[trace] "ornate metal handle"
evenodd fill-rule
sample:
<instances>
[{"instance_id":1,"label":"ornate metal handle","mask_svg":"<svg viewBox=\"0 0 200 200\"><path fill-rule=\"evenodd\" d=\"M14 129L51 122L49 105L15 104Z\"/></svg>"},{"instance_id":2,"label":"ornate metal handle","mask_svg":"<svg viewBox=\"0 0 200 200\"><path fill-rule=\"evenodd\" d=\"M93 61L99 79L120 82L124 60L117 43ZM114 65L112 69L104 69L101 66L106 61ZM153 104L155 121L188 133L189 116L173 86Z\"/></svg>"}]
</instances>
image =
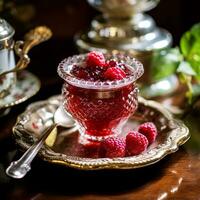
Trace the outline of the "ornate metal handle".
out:
<instances>
[{"instance_id":1,"label":"ornate metal handle","mask_svg":"<svg viewBox=\"0 0 200 200\"><path fill-rule=\"evenodd\" d=\"M11 163L7 169L6 170L6 174L11 177L14 178L19 179L24 177L31 168L31 163L32 161L35 157L43 145L46 139L53 130L57 125L58 124L52 124L43 134L40 139L29 148L23 155L19 160L11 162Z\"/></svg>"},{"instance_id":2,"label":"ornate metal handle","mask_svg":"<svg viewBox=\"0 0 200 200\"><path fill-rule=\"evenodd\" d=\"M20 58L16 65L14 69L7 71L4 72L0 74L0 77L12 72L16 72L26 68L28 65L30 61L30 59L28 55L29 50L33 47L47 40L52 36L52 32L51 31L48 27L44 26L40 26L28 32L25 36L25 40L23 41L17 41L15 44L14 48L16 53Z\"/></svg>"}]
</instances>

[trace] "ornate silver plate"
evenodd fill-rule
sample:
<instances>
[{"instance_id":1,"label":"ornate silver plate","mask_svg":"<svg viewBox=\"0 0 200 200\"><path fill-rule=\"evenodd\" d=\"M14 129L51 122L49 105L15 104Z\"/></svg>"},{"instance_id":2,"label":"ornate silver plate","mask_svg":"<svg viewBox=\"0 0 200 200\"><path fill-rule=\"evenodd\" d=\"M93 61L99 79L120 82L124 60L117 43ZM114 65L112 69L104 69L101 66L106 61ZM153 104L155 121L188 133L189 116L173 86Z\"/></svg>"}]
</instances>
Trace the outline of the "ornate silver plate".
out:
<instances>
[{"instance_id":1,"label":"ornate silver plate","mask_svg":"<svg viewBox=\"0 0 200 200\"><path fill-rule=\"evenodd\" d=\"M70 167L87 170L108 169L123 169L138 168L153 164L159 161L167 155L176 152L180 145L184 144L190 137L189 131L182 121L173 118L173 116L160 104L154 101L148 101L140 97L139 98L139 106L137 112L132 116L124 127L123 133L126 133L145 121L151 121L155 123L158 129L159 134L155 142L146 149L148 150L137 156L118 158L98 158L93 154L83 153L77 141L80 139L77 130L71 129L66 129L59 127L57 130L57 134L53 133L49 140L51 144L49 147L46 143L39 153L39 155L42 159L51 163L61 164ZM44 128L44 124L46 120L53 117L53 113L59 105L61 100L61 96L56 96L47 100L34 103L29 106L24 113L19 116L13 129L13 133L17 144L25 150L30 147L40 134Z\"/></svg>"}]
</instances>

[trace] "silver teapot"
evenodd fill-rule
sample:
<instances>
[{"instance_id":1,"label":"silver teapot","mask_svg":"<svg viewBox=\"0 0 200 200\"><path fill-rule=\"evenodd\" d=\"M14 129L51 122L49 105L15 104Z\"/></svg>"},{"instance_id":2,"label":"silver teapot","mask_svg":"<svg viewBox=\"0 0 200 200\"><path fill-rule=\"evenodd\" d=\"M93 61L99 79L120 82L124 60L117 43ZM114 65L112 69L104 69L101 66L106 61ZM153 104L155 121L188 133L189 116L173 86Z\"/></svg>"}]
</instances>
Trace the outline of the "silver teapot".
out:
<instances>
[{"instance_id":1,"label":"silver teapot","mask_svg":"<svg viewBox=\"0 0 200 200\"><path fill-rule=\"evenodd\" d=\"M23 41L14 41L13 37L15 33L15 31L13 27L5 20L1 18L0 19L0 98L2 98L8 95L15 84L16 82L16 72L25 69L28 65L30 61L30 59L28 55L29 50L34 46L39 44L40 43L49 39L52 35L52 33L50 29L44 26L40 26L28 32L25 36L25 40ZM15 57L14 52L18 55L20 59L18 61L16 65L15 61Z\"/></svg>"},{"instance_id":2,"label":"silver teapot","mask_svg":"<svg viewBox=\"0 0 200 200\"><path fill-rule=\"evenodd\" d=\"M2 19L0 19L0 74L13 69L15 68L15 61L13 49L14 45L13 36L15 32L15 31L12 26ZM3 76L1 76L0 79L0 97L1 97L5 96L14 84L16 80L16 76L15 73L10 73Z\"/></svg>"}]
</instances>

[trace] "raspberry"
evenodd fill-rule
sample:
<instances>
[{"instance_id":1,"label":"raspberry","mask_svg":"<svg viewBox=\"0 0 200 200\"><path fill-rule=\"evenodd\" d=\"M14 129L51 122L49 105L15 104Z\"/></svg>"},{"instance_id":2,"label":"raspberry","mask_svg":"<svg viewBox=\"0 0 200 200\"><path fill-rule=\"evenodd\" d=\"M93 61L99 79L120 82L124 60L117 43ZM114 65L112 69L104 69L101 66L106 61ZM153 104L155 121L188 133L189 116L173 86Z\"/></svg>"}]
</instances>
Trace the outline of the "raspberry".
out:
<instances>
[{"instance_id":1,"label":"raspberry","mask_svg":"<svg viewBox=\"0 0 200 200\"><path fill-rule=\"evenodd\" d=\"M107 67L116 67L117 66L117 62L113 60L111 60L106 63L107 65Z\"/></svg>"},{"instance_id":2,"label":"raspberry","mask_svg":"<svg viewBox=\"0 0 200 200\"><path fill-rule=\"evenodd\" d=\"M126 73L120 68L118 67L110 67L112 68L108 68L104 74L104 77L110 80L120 80L126 77Z\"/></svg>"},{"instance_id":3,"label":"raspberry","mask_svg":"<svg viewBox=\"0 0 200 200\"><path fill-rule=\"evenodd\" d=\"M111 158L118 157L124 157L125 155L125 140L121 138L114 137L110 137L108 138L103 141L102 142L100 146L100 156L103 157L107 157Z\"/></svg>"},{"instance_id":4,"label":"raspberry","mask_svg":"<svg viewBox=\"0 0 200 200\"><path fill-rule=\"evenodd\" d=\"M86 58L86 62L87 66L91 67L98 66L105 66L105 58L103 54L104 53L99 52L91 51L93 52L88 53Z\"/></svg>"},{"instance_id":5,"label":"raspberry","mask_svg":"<svg viewBox=\"0 0 200 200\"><path fill-rule=\"evenodd\" d=\"M98 142L89 142L85 144L84 143L84 148L85 156L87 157L94 158L98 158L100 143Z\"/></svg>"},{"instance_id":6,"label":"raspberry","mask_svg":"<svg viewBox=\"0 0 200 200\"><path fill-rule=\"evenodd\" d=\"M146 149L148 145L148 141L146 137L140 133L136 131L131 131L131 133L130 131L126 137L126 154L129 156L137 155L141 153L146 150Z\"/></svg>"},{"instance_id":7,"label":"raspberry","mask_svg":"<svg viewBox=\"0 0 200 200\"><path fill-rule=\"evenodd\" d=\"M146 136L150 145L152 143L155 141L157 134L157 129L155 125L153 125L155 124L151 122L147 122L139 126L138 131L139 132Z\"/></svg>"},{"instance_id":8,"label":"raspberry","mask_svg":"<svg viewBox=\"0 0 200 200\"><path fill-rule=\"evenodd\" d=\"M71 71L71 72L75 77L86 80L89 79L89 75L87 71L83 68L79 66L74 66L72 70Z\"/></svg>"},{"instance_id":9,"label":"raspberry","mask_svg":"<svg viewBox=\"0 0 200 200\"><path fill-rule=\"evenodd\" d=\"M103 80L104 77L103 76L104 70L105 72L105 67L99 66L101 67L98 66L94 66L96 67L90 68L89 67L88 72L90 76L90 79L93 79L95 81L99 80Z\"/></svg>"}]
</instances>

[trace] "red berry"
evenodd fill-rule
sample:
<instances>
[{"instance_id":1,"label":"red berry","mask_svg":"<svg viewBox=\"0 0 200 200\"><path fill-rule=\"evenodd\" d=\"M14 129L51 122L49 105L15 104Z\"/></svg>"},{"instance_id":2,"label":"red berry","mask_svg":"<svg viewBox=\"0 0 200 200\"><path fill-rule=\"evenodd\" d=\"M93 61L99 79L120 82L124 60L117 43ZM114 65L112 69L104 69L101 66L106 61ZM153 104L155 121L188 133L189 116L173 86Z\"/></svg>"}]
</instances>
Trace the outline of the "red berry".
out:
<instances>
[{"instance_id":1,"label":"red berry","mask_svg":"<svg viewBox=\"0 0 200 200\"><path fill-rule=\"evenodd\" d=\"M99 52L91 51L93 52L88 53L86 58L86 62L87 66L91 67L98 66L105 66L105 58L103 54L104 53Z\"/></svg>"},{"instance_id":2,"label":"red berry","mask_svg":"<svg viewBox=\"0 0 200 200\"><path fill-rule=\"evenodd\" d=\"M120 80L126 77L126 73L120 68L118 67L110 67L112 68L108 68L104 74L104 77L110 80Z\"/></svg>"},{"instance_id":3,"label":"red berry","mask_svg":"<svg viewBox=\"0 0 200 200\"><path fill-rule=\"evenodd\" d=\"M94 158L98 158L100 143L98 142L92 142L88 141L85 145L84 143L84 148L85 156L88 157Z\"/></svg>"},{"instance_id":4,"label":"red berry","mask_svg":"<svg viewBox=\"0 0 200 200\"><path fill-rule=\"evenodd\" d=\"M110 137L108 138L103 141L102 142L100 146L100 156L103 157L113 158L116 157L124 157L125 155L125 140L122 138L112 137Z\"/></svg>"},{"instance_id":5,"label":"red berry","mask_svg":"<svg viewBox=\"0 0 200 200\"><path fill-rule=\"evenodd\" d=\"M108 67L116 67L117 66L117 62L113 60L111 60L106 63Z\"/></svg>"},{"instance_id":6,"label":"red berry","mask_svg":"<svg viewBox=\"0 0 200 200\"><path fill-rule=\"evenodd\" d=\"M88 68L88 72L90 76L90 79L93 79L95 81L99 80L103 80L103 74L105 70L105 67L100 67L102 66L98 67L100 66L94 66L96 67Z\"/></svg>"},{"instance_id":7,"label":"red berry","mask_svg":"<svg viewBox=\"0 0 200 200\"><path fill-rule=\"evenodd\" d=\"M139 132L146 136L150 145L152 143L155 141L157 134L157 129L155 125L153 125L155 124L151 122L147 122L139 126L138 131Z\"/></svg>"},{"instance_id":8,"label":"red berry","mask_svg":"<svg viewBox=\"0 0 200 200\"><path fill-rule=\"evenodd\" d=\"M86 80L89 78L89 75L85 69L79 66L74 66L71 72L75 77Z\"/></svg>"},{"instance_id":9,"label":"red berry","mask_svg":"<svg viewBox=\"0 0 200 200\"><path fill-rule=\"evenodd\" d=\"M126 137L126 152L128 156L138 155L139 154L146 150L146 149L148 145L148 141L146 137L140 133L136 131L131 131L131 133L130 131Z\"/></svg>"}]
</instances>

